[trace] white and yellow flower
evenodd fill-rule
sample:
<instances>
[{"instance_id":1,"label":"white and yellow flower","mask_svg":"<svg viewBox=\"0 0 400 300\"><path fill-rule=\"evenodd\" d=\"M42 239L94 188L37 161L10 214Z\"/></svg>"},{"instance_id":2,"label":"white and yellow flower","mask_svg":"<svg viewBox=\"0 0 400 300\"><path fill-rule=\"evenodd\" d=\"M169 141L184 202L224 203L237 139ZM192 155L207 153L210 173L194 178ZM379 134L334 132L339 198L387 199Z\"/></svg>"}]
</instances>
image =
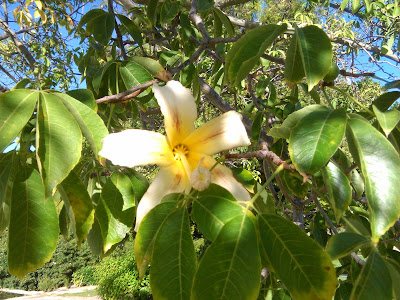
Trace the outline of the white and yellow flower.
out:
<instances>
[{"instance_id":1,"label":"white and yellow flower","mask_svg":"<svg viewBox=\"0 0 400 300\"><path fill-rule=\"evenodd\" d=\"M194 124L197 117L197 110L195 101L189 90L176 81L170 81L163 87L154 84L153 91L164 116L166 136L159 133L137 129L131 129L106 136L103 141L103 149L98 153L103 157L109 159L113 164L127 167L142 166L150 164L158 164L161 168L137 207L136 229L145 215L154 207L159 204L164 196L170 193L184 192L188 193L191 188L191 177L193 170L197 168L200 160L203 168L211 169L217 161L211 156L221 151L241 146L246 146L250 144L246 131L241 120L241 115L234 111L230 111L218 117L195 129ZM240 201L246 201L250 200L249 192L233 177L231 170L219 163L211 172L211 182L221 186L228 190Z\"/></svg>"}]
</instances>

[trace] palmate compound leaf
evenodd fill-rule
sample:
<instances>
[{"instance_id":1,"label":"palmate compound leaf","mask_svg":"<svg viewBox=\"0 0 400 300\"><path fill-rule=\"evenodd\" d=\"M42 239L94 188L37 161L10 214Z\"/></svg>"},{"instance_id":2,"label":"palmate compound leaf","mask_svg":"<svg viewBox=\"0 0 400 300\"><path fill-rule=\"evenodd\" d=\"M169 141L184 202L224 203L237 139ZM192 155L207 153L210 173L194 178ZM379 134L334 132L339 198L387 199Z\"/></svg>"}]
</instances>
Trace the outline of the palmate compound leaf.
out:
<instances>
[{"instance_id":1,"label":"palmate compound leaf","mask_svg":"<svg viewBox=\"0 0 400 300\"><path fill-rule=\"evenodd\" d=\"M373 243L378 243L380 237L396 222L400 215L400 194L398 190L400 183L400 159L399 155L388 140L378 131L365 120L357 118L352 118L348 120L348 125L346 135L348 142L350 151L358 166L360 166L365 183L365 192L370 211L370 217L372 236Z\"/></svg>"},{"instance_id":2,"label":"palmate compound leaf","mask_svg":"<svg viewBox=\"0 0 400 300\"><path fill-rule=\"evenodd\" d=\"M38 96L38 91L21 89L0 94L0 153L10 144L23 128L29 120L33 113Z\"/></svg>"},{"instance_id":3,"label":"palmate compound leaf","mask_svg":"<svg viewBox=\"0 0 400 300\"><path fill-rule=\"evenodd\" d=\"M285 285L293 298L302 300L313 299L327 299L331 300L335 292L337 285L336 275L335 270L330 258L324 251L320 245L312 239L299 227L293 223L284 219L279 216L267 214L263 214L258 216L260 235L264 250L264 254L272 266L272 270Z\"/></svg>"},{"instance_id":4,"label":"palmate compound leaf","mask_svg":"<svg viewBox=\"0 0 400 300\"><path fill-rule=\"evenodd\" d=\"M349 180L345 174L341 170L341 169L331 162L329 162L326 167L322 168L322 173L327 191L329 196L329 200L332 207L334 211L337 222L338 221L350 204L352 199L352 191Z\"/></svg>"},{"instance_id":5,"label":"palmate compound leaf","mask_svg":"<svg viewBox=\"0 0 400 300\"><path fill-rule=\"evenodd\" d=\"M44 185L46 198L52 195L54 188L65 179L78 162L81 156L82 142L82 136L80 128L73 116L63 103L61 99L54 94L45 92L41 92L39 96L39 102L37 115L36 138L36 154L40 172Z\"/></svg>"},{"instance_id":6,"label":"palmate compound leaf","mask_svg":"<svg viewBox=\"0 0 400 300\"><path fill-rule=\"evenodd\" d=\"M64 202L64 206L69 217L73 229L77 239L78 246L79 248L92 226L94 219L94 211L92 201L87 191L86 187L76 173L73 170L68 176L58 187L58 190Z\"/></svg>"},{"instance_id":7,"label":"palmate compound leaf","mask_svg":"<svg viewBox=\"0 0 400 300\"><path fill-rule=\"evenodd\" d=\"M261 268L261 263L257 236L254 217L249 214L244 213L235 217L225 224L216 239L206 251L200 262L198 270L195 276L191 299L193 300L224 299L256 299L259 292Z\"/></svg>"},{"instance_id":8,"label":"palmate compound leaf","mask_svg":"<svg viewBox=\"0 0 400 300\"><path fill-rule=\"evenodd\" d=\"M37 171L28 167L24 167L19 170L16 176L12 192L11 213L9 229L8 258L9 273L21 279L28 273L44 265L51 257L56 248L59 232L58 221L58 217L54 203L51 197L45 201L45 193L41 177Z\"/></svg>"},{"instance_id":9,"label":"palmate compound leaf","mask_svg":"<svg viewBox=\"0 0 400 300\"><path fill-rule=\"evenodd\" d=\"M155 299L185 299L189 300L192 287L193 278L197 268L197 263L196 254L191 234L188 211L185 206L172 211L165 219L158 230L154 243L150 272L152 294Z\"/></svg>"},{"instance_id":10,"label":"palmate compound leaf","mask_svg":"<svg viewBox=\"0 0 400 300\"><path fill-rule=\"evenodd\" d=\"M96 112L88 106L66 94L60 93L54 93L53 95L57 96L62 102L72 115L75 119L79 126L83 135L86 139L90 146L95 156L98 157L98 153L102 147L101 141L108 133L107 127L105 125L102 119L98 116ZM90 99L90 95L93 97L90 92L88 96Z\"/></svg>"},{"instance_id":11,"label":"palmate compound leaf","mask_svg":"<svg viewBox=\"0 0 400 300\"><path fill-rule=\"evenodd\" d=\"M350 299L359 300L392 300L392 286L391 275L382 257L376 251L372 251L356 280L354 284Z\"/></svg>"},{"instance_id":12,"label":"palmate compound leaf","mask_svg":"<svg viewBox=\"0 0 400 300\"><path fill-rule=\"evenodd\" d=\"M289 150L290 156L297 170L311 175L319 171L328 161L335 152L343 139L346 127L346 112L342 109L337 110L318 110L310 113L302 118L292 130L289 141Z\"/></svg>"}]
</instances>

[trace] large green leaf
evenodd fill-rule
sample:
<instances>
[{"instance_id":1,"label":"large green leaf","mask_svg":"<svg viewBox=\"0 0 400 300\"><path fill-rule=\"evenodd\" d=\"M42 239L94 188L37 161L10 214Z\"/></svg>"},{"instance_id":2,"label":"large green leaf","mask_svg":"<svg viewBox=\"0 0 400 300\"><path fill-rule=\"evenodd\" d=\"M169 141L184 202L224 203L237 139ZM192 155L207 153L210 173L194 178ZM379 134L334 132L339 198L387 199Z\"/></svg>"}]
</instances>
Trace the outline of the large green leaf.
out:
<instances>
[{"instance_id":1,"label":"large green leaf","mask_svg":"<svg viewBox=\"0 0 400 300\"><path fill-rule=\"evenodd\" d=\"M117 16L120 21L122 25L135 41L139 46L142 46L143 42L143 40L140 29L139 28L134 22L125 16L123 15L118 14Z\"/></svg>"},{"instance_id":2,"label":"large green leaf","mask_svg":"<svg viewBox=\"0 0 400 300\"><path fill-rule=\"evenodd\" d=\"M370 217L373 242L377 243L380 237L396 222L400 215L400 194L398 191L400 184L400 160L399 155L388 140L378 131L366 121L356 118L351 118L348 123L346 136L349 144L350 151L360 168L365 181L365 191L370 210Z\"/></svg>"},{"instance_id":3,"label":"large green leaf","mask_svg":"<svg viewBox=\"0 0 400 300\"><path fill-rule=\"evenodd\" d=\"M348 232L342 232L331 237L328 241L326 247L326 251L330 256L333 260L339 258L349 255L352 252L358 249L362 246L370 243L370 238L356 233Z\"/></svg>"},{"instance_id":4,"label":"large green leaf","mask_svg":"<svg viewBox=\"0 0 400 300\"><path fill-rule=\"evenodd\" d=\"M108 131L103 121L96 112L86 105L75 99L65 94L59 93L55 93L73 116L79 125L82 133L91 147L94 154L97 158L99 150L103 147L101 143L103 138L108 135Z\"/></svg>"},{"instance_id":5,"label":"large green leaf","mask_svg":"<svg viewBox=\"0 0 400 300\"><path fill-rule=\"evenodd\" d=\"M162 202L147 213L140 224L139 229L135 238L135 244L134 249L135 259L138 267L140 279L141 277L142 279L146 272L148 264L150 263L153 252L153 247L155 238L160 227L166 218L173 210L176 206L176 202L172 201L165 201L167 202Z\"/></svg>"},{"instance_id":6,"label":"large green leaf","mask_svg":"<svg viewBox=\"0 0 400 300\"><path fill-rule=\"evenodd\" d=\"M293 223L275 215L263 214L259 216L259 226L261 239L267 259L271 263L273 270L277 275L279 279L283 282L293 298L302 300L311 299L327 299L331 300L335 292L337 285L336 275L335 270L330 258L324 251L319 244L312 239L299 227Z\"/></svg>"},{"instance_id":7,"label":"large green leaf","mask_svg":"<svg viewBox=\"0 0 400 300\"><path fill-rule=\"evenodd\" d=\"M384 261L380 255L376 252L372 251L367 260L356 280L352 291L350 299L358 300L392 300L392 287L391 276L389 271Z\"/></svg>"},{"instance_id":8,"label":"large green leaf","mask_svg":"<svg viewBox=\"0 0 400 300\"><path fill-rule=\"evenodd\" d=\"M345 132L346 126L346 115L344 110L340 109L332 111L328 110L324 111L315 111L302 118L293 129L289 141L289 152L293 162L297 170L310 174L314 174L321 169L335 152L341 142Z\"/></svg>"},{"instance_id":9,"label":"large green leaf","mask_svg":"<svg viewBox=\"0 0 400 300\"><path fill-rule=\"evenodd\" d=\"M57 212L52 198L45 200L45 193L41 178L39 174L36 170L29 168L21 168L16 176L12 192L11 213L9 229L8 260L9 272L21 279L28 273L31 272L44 265L51 257L56 248L59 232Z\"/></svg>"},{"instance_id":10,"label":"large green leaf","mask_svg":"<svg viewBox=\"0 0 400 300\"><path fill-rule=\"evenodd\" d=\"M95 213L100 225L104 247L104 252L106 252L115 244L122 240L132 227L135 216L136 207L132 206L132 199L126 197L129 193L126 188L125 183L125 178L123 174L114 173L106 182L102 190L101 199L97 205ZM123 192L121 193L120 188Z\"/></svg>"},{"instance_id":11,"label":"large green leaf","mask_svg":"<svg viewBox=\"0 0 400 300\"><path fill-rule=\"evenodd\" d=\"M392 259L386 258L385 261L387 267L391 275L392 280L392 284L393 296L395 300L399 300L400 298L400 284L396 284L400 282L400 264L396 261Z\"/></svg>"},{"instance_id":12,"label":"large green leaf","mask_svg":"<svg viewBox=\"0 0 400 300\"><path fill-rule=\"evenodd\" d=\"M78 246L79 248L92 226L94 219L94 211L91 199L84 184L76 173L73 170L63 181L58 188L64 202L66 210L69 216L72 227L77 238Z\"/></svg>"},{"instance_id":13,"label":"large green leaf","mask_svg":"<svg viewBox=\"0 0 400 300\"><path fill-rule=\"evenodd\" d=\"M390 133L396 126L397 124L400 120L400 113L397 109L389 110L385 112L381 112L374 104L373 106L373 110L376 117L387 138Z\"/></svg>"},{"instance_id":14,"label":"large green leaf","mask_svg":"<svg viewBox=\"0 0 400 300\"><path fill-rule=\"evenodd\" d=\"M82 138L81 131L78 124L71 113L64 105L60 98L53 94L42 92L44 93L40 93L38 110L37 115L36 140L37 158L39 169L45 188L45 194L46 198L52 194L54 188L66 178L70 172L79 161L81 156L82 142Z\"/></svg>"},{"instance_id":15,"label":"large green leaf","mask_svg":"<svg viewBox=\"0 0 400 300\"><path fill-rule=\"evenodd\" d=\"M268 135L278 138L280 138L289 139L291 130L292 130L295 125L304 117L308 115L312 112L320 111L321 112L325 112L330 110L326 107L321 105L315 104L314 105L310 105L303 108L290 114L284 121L280 127L272 127L268 133Z\"/></svg>"},{"instance_id":16,"label":"large green leaf","mask_svg":"<svg viewBox=\"0 0 400 300\"><path fill-rule=\"evenodd\" d=\"M305 73L308 85L308 90L310 91L323 79L330 69L333 55L331 42L329 38L322 29L314 25L313 25L302 28L295 27L295 34L288 50L285 68L285 78L288 83L292 85L299 83L304 75Z\"/></svg>"},{"instance_id":17,"label":"large green leaf","mask_svg":"<svg viewBox=\"0 0 400 300\"><path fill-rule=\"evenodd\" d=\"M257 238L253 217L249 215L242 213L243 214L230 220L222 229L216 239L206 251L200 262L198 270L195 276L191 299L195 300L202 299L256 299L259 292L260 281L261 263Z\"/></svg>"},{"instance_id":18,"label":"large green leaf","mask_svg":"<svg viewBox=\"0 0 400 300\"><path fill-rule=\"evenodd\" d=\"M225 224L235 217L243 214L243 208L238 203L226 198L215 196L204 196L195 200L193 204L192 217L198 226L200 230L205 237L211 241L214 241Z\"/></svg>"},{"instance_id":19,"label":"large green leaf","mask_svg":"<svg viewBox=\"0 0 400 300\"><path fill-rule=\"evenodd\" d=\"M100 14L96 17L92 18L86 25L86 34L92 34L96 41L104 46L106 46L110 40L115 27L115 19L113 14L105 12L104 14Z\"/></svg>"},{"instance_id":20,"label":"large green leaf","mask_svg":"<svg viewBox=\"0 0 400 300\"><path fill-rule=\"evenodd\" d=\"M393 92L388 92L383 94L378 97L373 101L372 105L374 105L381 111L385 111L390 108L391 105L399 98L400 98L400 91L391 91Z\"/></svg>"},{"instance_id":21,"label":"large green leaf","mask_svg":"<svg viewBox=\"0 0 400 300\"><path fill-rule=\"evenodd\" d=\"M135 56L131 58L130 59L130 60L140 65L146 69L153 77L158 78L164 81L168 81L169 80L169 76L166 71L159 62L153 59L147 57L143 57Z\"/></svg>"},{"instance_id":22,"label":"large green leaf","mask_svg":"<svg viewBox=\"0 0 400 300\"><path fill-rule=\"evenodd\" d=\"M233 85L237 85L241 80L245 78L258 61L261 56L266 50L274 42L276 38L284 32L287 28L287 24L277 25L271 25L265 25L252 29L235 42L227 54L226 58L225 69L227 71L229 80Z\"/></svg>"},{"instance_id":23,"label":"large green leaf","mask_svg":"<svg viewBox=\"0 0 400 300\"><path fill-rule=\"evenodd\" d=\"M33 114L38 95L35 90L20 89L0 94L0 153L10 144L23 128Z\"/></svg>"},{"instance_id":24,"label":"large green leaf","mask_svg":"<svg viewBox=\"0 0 400 300\"><path fill-rule=\"evenodd\" d=\"M327 191L328 193L330 202L335 214L336 220L338 221L350 204L352 199L352 192L351 188L350 183L347 177L341 170L341 169L331 162L324 168L322 168L322 173Z\"/></svg>"},{"instance_id":25,"label":"large green leaf","mask_svg":"<svg viewBox=\"0 0 400 300\"><path fill-rule=\"evenodd\" d=\"M138 85L152 80L153 78L151 75L144 67L137 63L133 61L128 61L130 62L126 62L122 63L119 69L122 78L127 89L134 87Z\"/></svg>"},{"instance_id":26,"label":"large green leaf","mask_svg":"<svg viewBox=\"0 0 400 300\"><path fill-rule=\"evenodd\" d=\"M155 238L151 266L150 273L152 294L155 299L190 299L190 294L194 275L196 271L197 264L195 248L192 239L190 227L189 218L186 207L182 207L171 212L166 218L160 227Z\"/></svg>"}]
</instances>

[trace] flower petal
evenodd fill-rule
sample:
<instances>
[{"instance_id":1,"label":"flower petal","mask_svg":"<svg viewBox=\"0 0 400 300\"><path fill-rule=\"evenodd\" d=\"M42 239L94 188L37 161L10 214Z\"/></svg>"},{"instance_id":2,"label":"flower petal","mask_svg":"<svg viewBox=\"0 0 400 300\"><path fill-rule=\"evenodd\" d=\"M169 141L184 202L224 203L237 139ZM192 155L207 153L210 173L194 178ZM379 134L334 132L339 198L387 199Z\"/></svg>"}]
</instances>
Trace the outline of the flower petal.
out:
<instances>
[{"instance_id":1,"label":"flower petal","mask_svg":"<svg viewBox=\"0 0 400 300\"><path fill-rule=\"evenodd\" d=\"M188 185L190 188L190 184L184 172L185 171L176 164L168 167L162 168L160 170L150 185L148 189L141 199L137 208L136 217L136 222L135 231L137 231L140 223L146 214L153 208L160 203L164 196L171 193L183 192L184 190L188 190Z\"/></svg>"},{"instance_id":2,"label":"flower petal","mask_svg":"<svg viewBox=\"0 0 400 300\"><path fill-rule=\"evenodd\" d=\"M166 141L166 137L158 133L145 130L131 129L116 133L110 134L103 139L103 147L99 154L108 159L115 165L130 167L147 165L148 164L156 164L162 166L167 166L175 162L173 158L173 154Z\"/></svg>"},{"instance_id":3,"label":"flower petal","mask_svg":"<svg viewBox=\"0 0 400 300\"><path fill-rule=\"evenodd\" d=\"M189 89L182 86L181 82L175 81L169 81L163 88L157 85L153 85L153 91L164 116L164 120L168 141L170 144L171 148L180 143L194 130L194 123L197 117L197 110L195 101Z\"/></svg>"},{"instance_id":4,"label":"flower petal","mask_svg":"<svg viewBox=\"0 0 400 300\"><path fill-rule=\"evenodd\" d=\"M249 201L251 198L248 191L246 189L240 182L236 180L231 170L223 165L217 164L211 172L211 182L221 186L227 190L239 201ZM204 158L200 166L210 170L216 163L215 159L208 155L202 156L198 153L194 154L191 153L193 158L192 163L193 165L195 161L199 161L203 156Z\"/></svg>"},{"instance_id":5,"label":"flower petal","mask_svg":"<svg viewBox=\"0 0 400 300\"><path fill-rule=\"evenodd\" d=\"M212 155L222 151L237 147L250 145L246 130L242 122L242 117L240 113L233 111L229 111L197 128L183 143L188 146L190 151Z\"/></svg>"}]
</instances>

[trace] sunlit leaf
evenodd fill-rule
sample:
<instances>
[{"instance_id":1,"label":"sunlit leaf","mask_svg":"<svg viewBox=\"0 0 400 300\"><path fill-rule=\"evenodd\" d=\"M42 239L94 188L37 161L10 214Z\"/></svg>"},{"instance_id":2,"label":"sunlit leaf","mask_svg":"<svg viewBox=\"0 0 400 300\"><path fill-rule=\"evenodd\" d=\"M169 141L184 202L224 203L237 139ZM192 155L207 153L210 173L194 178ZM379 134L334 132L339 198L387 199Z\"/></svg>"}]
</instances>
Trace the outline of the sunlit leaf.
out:
<instances>
[{"instance_id":1,"label":"sunlit leaf","mask_svg":"<svg viewBox=\"0 0 400 300\"><path fill-rule=\"evenodd\" d=\"M330 258L324 251L319 244L312 239L297 225L276 215L263 214L258 217L259 222L260 234L265 253L279 279L283 282L293 298L298 299L332 299L337 286L336 273Z\"/></svg>"},{"instance_id":2,"label":"sunlit leaf","mask_svg":"<svg viewBox=\"0 0 400 300\"><path fill-rule=\"evenodd\" d=\"M240 205L235 202L225 198L216 196L204 196L195 200L193 204L192 217L198 226L200 230L205 237L211 241L214 241L225 224L235 217L243 214L243 209Z\"/></svg>"},{"instance_id":3,"label":"sunlit leaf","mask_svg":"<svg viewBox=\"0 0 400 300\"><path fill-rule=\"evenodd\" d=\"M17 89L12 91L0 94L0 153L12 142L32 116L38 96L38 93L34 90Z\"/></svg>"},{"instance_id":4,"label":"sunlit leaf","mask_svg":"<svg viewBox=\"0 0 400 300\"><path fill-rule=\"evenodd\" d=\"M397 109L389 110L385 112L381 112L374 104L373 106L373 110L380 125L387 137L390 133L396 126L397 124L400 120L400 113Z\"/></svg>"},{"instance_id":5,"label":"sunlit leaf","mask_svg":"<svg viewBox=\"0 0 400 300\"><path fill-rule=\"evenodd\" d=\"M52 194L54 188L63 180L67 177L69 173L78 162L81 156L82 142L82 138L81 131L78 124L71 113L65 106L60 98L53 94L43 92L40 95L37 117L36 138L37 160L39 165L39 169L45 186L45 194L46 198Z\"/></svg>"},{"instance_id":6,"label":"sunlit leaf","mask_svg":"<svg viewBox=\"0 0 400 300\"><path fill-rule=\"evenodd\" d=\"M191 299L195 300L200 299L256 299L259 292L260 280L261 264L256 232L253 217L243 213L243 214L231 219L222 229L216 239L206 251L200 262L198 270L195 276Z\"/></svg>"},{"instance_id":7,"label":"sunlit leaf","mask_svg":"<svg viewBox=\"0 0 400 300\"><path fill-rule=\"evenodd\" d=\"M292 130L289 141L289 152L293 162L297 170L310 174L314 174L322 168L336 151L344 136L346 125L346 115L344 110L340 109L339 110L315 111L302 118Z\"/></svg>"},{"instance_id":8,"label":"sunlit leaf","mask_svg":"<svg viewBox=\"0 0 400 300\"><path fill-rule=\"evenodd\" d=\"M371 214L370 218L373 241L376 243L383 234L396 222L400 215L400 194L397 189L400 185L400 160L399 155L388 140L372 126L367 122L361 119L351 118L348 122L346 137L349 143L350 152L360 168L365 181L365 191Z\"/></svg>"},{"instance_id":9,"label":"sunlit leaf","mask_svg":"<svg viewBox=\"0 0 400 300\"><path fill-rule=\"evenodd\" d=\"M21 279L28 273L31 272L44 265L51 257L56 248L59 232L57 212L52 198L48 198L45 202L45 192L40 175L36 170L27 167L21 168L16 177L12 192L11 213L9 229L8 260L9 272Z\"/></svg>"}]
</instances>

